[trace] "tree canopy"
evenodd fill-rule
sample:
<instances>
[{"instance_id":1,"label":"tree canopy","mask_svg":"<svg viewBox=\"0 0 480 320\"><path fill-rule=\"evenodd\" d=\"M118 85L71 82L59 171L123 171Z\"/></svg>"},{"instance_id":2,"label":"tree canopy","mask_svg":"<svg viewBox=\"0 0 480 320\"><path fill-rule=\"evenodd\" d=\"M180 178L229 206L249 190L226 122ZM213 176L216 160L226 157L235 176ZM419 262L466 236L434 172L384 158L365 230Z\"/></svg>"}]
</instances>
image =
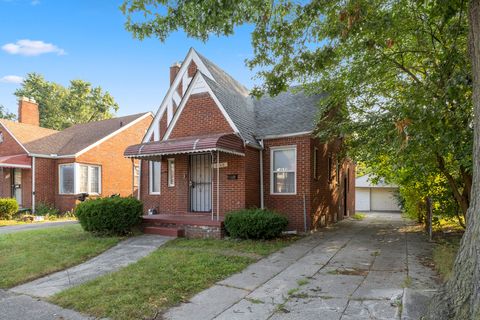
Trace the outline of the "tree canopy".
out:
<instances>
[{"instance_id":1,"label":"tree canopy","mask_svg":"<svg viewBox=\"0 0 480 320\"><path fill-rule=\"evenodd\" d=\"M16 115L15 114L10 112L2 105L0 105L0 118L5 119L11 120L15 120L16 119Z\"/></svg>"},{"instance_id":2,"label":"tree canopy","mask_svg":"<svg viewBox=\"0 0 480 320\"><path fill-rule=\"evenodd\" d=\"M69 86L65 87L59 84L45 80L42 75L35 73L31 73L27 75L20 88L15 91L15 94L18 98L23 96L35 99L39 105L40 117L40 126L58 130L62 130L72 125L111 118L113 112L118 111L118 106L114 99L108 92L104 92L101 87L93 87L91 83L81 80L71 80Z\"/></svg>"}]
</instances>

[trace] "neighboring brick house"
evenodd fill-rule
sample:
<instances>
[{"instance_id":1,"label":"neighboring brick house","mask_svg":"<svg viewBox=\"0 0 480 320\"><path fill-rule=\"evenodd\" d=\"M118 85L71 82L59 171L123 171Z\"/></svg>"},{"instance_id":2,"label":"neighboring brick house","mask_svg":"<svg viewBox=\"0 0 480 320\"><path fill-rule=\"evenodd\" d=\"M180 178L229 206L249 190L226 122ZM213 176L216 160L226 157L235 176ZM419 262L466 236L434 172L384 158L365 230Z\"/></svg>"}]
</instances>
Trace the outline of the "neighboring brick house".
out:
<instances>
[{"instance_id":1,"label":"neighboring brick house","mask_svg":"<svg viewBox=\"0 0 480 320\"><path fill-rule=\"evenodd\" d=\"M141 144L130 146L125 152L126 157L141 160L141 180L138 196L144 203L145 210L159 215L145 216L146 232L191 236L221 236L222 219L227 212L241 208L258 207L272 209L289 217L289 229L303 232L332 223L354 213L355 168L352 162L339 160L341 139L329 144L322 144L315 135L317 112L322 96L307 96L299 90L286 92L274 97L252 98L246 88L209 60L191 49L182 63L173 65L170 70L170 87L156 115Z\"/></svg>"},{"instance_id":2,"label":"neighboring brick house","mask_svg":"<svg viewBox=\"0 0 480 320\"><path fill-rule=\"evenodd\" d=\"M32 100L22 98L19 102L19 122L0 119L0 197L15 197L22 208L30 208L33 212L40 203L56 207L62 212L73 209L80 193L87 193L92 196L107 196L118 193L123 196L133 195L136 187L134 168L132 161L123 157L123 152L126 147L142 139L153 118L152 113L145 113L76 125L61 131L52 130L40 127L38 105Z\"/></svg>"}]
</instances>

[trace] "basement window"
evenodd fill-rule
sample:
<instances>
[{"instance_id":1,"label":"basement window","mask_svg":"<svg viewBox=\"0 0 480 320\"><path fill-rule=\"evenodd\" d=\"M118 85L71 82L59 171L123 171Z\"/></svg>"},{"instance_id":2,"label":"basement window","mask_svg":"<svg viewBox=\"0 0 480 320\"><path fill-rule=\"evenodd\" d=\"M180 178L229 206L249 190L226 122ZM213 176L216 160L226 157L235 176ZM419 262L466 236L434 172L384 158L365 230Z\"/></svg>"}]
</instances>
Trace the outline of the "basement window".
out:
<instances>
[{"instance_id":1,"label":"basement window","mask_svg":"<svg viewBox=\"0 0 480 320\"><path fill-rule=\"evenodd\" d=\"M271 149L271 194L296 194L296 147L280 147Z\"/></svg>"}]
</instances>

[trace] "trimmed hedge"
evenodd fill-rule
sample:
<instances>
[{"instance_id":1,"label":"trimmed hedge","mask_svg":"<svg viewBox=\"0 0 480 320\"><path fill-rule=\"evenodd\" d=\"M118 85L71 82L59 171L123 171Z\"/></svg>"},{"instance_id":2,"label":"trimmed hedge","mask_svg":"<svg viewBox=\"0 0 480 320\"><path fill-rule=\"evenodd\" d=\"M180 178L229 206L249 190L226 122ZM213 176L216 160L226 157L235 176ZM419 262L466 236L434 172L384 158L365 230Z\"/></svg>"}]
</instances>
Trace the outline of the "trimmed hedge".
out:
<instances>
[{"instance_id":1,"label":"trimmed hedge","mask_svg":"<svg viewBox=\"0 0 480 320\"><path fill-rule=\"evenodd\" d=\"M286 217L272 211L259 209L246 209L226 214L224 223L226 231L231 237L245 239L271 239L280 236L282 232L288 225L288 220Z\"/></svg>"},{"instance_id":2,"label":"trimmed hedge","mask_svg":"<svg viewBox=\"0 0 480 320\"><path fill-rule=\"evenodd\" d=\"M3 220L8 220L12 219L14 215L18 212L19 208L18 204L16 200L17 199L7 198L0 198L0 219Z\"/></svg>"},{"instance_id":3,"label":"trimmed hedge","mask_svg":"<svg viewBox=\"0 0 480 320\"><path fill-rule=\"evenodd\" d=\"M111 197L109 198L103 198L88 200L77 205L75 213L80 223L84 230L94 233L103 234L125 235L131 232L132 228L140 223L143 210L143 206L142 202L132 197Z\"/></svg>"}]
</instances>

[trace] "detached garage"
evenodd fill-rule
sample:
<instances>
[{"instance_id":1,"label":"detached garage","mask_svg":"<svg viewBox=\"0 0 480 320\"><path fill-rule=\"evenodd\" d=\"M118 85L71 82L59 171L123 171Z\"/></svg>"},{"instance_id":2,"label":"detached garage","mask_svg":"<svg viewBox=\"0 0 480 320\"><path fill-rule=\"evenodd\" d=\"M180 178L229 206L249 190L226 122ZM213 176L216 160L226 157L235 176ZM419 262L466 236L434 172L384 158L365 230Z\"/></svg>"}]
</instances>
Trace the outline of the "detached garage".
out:
<instances>
[{"instance_id":1,"label":"detached garage","mask_svg":"<svg viewBox=\"0 0 480 320\"><path fill-rule=\"evenodd\" d=\"M396 200L395 194L398 190L397 186L385 183L384 181L380 181L376 184L371 183L371 175L366 175L356 178L356 184L355 205L356 211L395 211L397 212L401 210Z\"/></svg>"}]
</instances>

